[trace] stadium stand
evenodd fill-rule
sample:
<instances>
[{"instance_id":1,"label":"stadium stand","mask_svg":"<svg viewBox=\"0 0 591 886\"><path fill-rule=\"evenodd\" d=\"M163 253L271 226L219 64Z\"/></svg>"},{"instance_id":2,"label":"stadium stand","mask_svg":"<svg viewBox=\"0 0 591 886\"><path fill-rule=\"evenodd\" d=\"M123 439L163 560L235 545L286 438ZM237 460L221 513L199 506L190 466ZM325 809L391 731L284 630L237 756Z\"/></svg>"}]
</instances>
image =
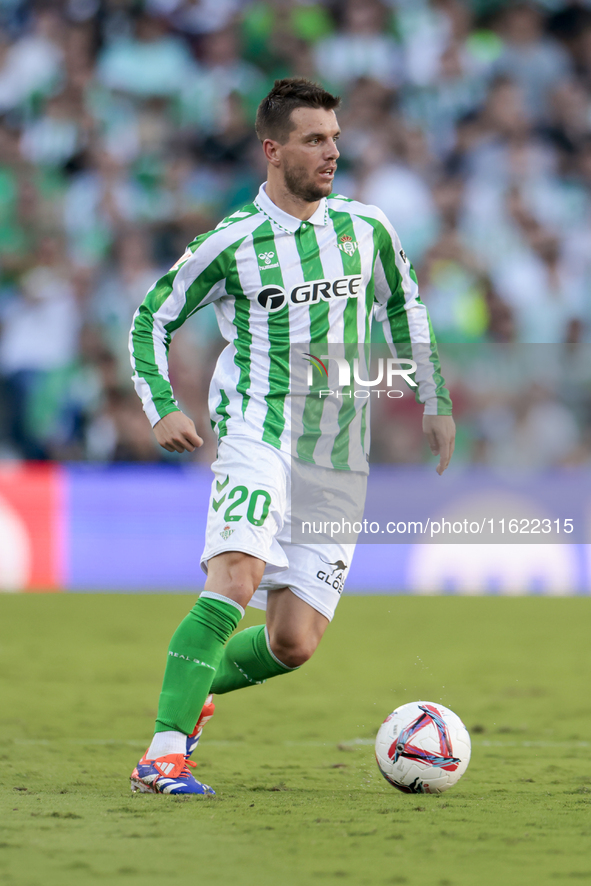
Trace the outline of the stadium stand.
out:
<instances>
[{"instance_id":1,"label":"stadium stand","mask_svg":"<svg viewBox=\"0 0 591 886\"><path fill-rule=\"evenodd\" d=\"M381 205L394 225L414 266L441 343L585 344L591 340L591 6L590 2L502 3L491 0L350 0L340 3L287 0L68 0L49 3L3 0L0 11L0 458L52 460L169 461L154 443L129 380L127 337L132 313L153 281L183 253L186 243L252 198L265 171L252 126L255 107L276 77L299 74L315 78L342 95L342 151L335 191ZM456 458L469 462L505 464L498 427L519 426L524 442L549 420L555 429L541 464L587 463L591 449L585 430L590 398L585 393L574 412L562 403L563 394L538 378L526 378L521 393L506 388L484 406L472 388L452 372L450 382L459 417L469 416ZM209 426L205 389L222 342L209 308L179 332L171 356L171 374L179 401L204 430ZM407 429L380 434L378 423L372 458L377 461L422 459L422 447L409 444ZM210 462L215 446L210 436L194 460Z\"/></svg>"}]
</instances>

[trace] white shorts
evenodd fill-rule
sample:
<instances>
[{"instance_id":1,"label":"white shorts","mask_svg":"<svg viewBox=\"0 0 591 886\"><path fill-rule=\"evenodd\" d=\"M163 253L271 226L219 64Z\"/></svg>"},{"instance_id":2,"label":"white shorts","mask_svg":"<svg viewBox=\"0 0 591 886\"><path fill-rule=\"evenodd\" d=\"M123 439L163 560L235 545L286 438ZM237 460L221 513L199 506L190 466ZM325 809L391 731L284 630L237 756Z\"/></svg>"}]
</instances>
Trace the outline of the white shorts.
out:
<instances>
[{"instance_id":1,"label":"white shorts","mask_svg":"<svg viewBox=\"0 0 591 886\"><path fill-rule=\"evenodd\" d=\"M207 573L207 560L226 551L241 551L265 561L266 566L262 580L250 603L254 608L265 609L268 591L286 587L329 620L333 618L353 556L355 543L291 543L291 496L292 460L289 454L278 450L266 443L247 437L227 436L220 441L217 458L212 467L214 477L208 512L205 547L201 559L202 569ZM365 494L366 476L361 474L353 474L358 489Z\"/></svg>"}]
</instances>

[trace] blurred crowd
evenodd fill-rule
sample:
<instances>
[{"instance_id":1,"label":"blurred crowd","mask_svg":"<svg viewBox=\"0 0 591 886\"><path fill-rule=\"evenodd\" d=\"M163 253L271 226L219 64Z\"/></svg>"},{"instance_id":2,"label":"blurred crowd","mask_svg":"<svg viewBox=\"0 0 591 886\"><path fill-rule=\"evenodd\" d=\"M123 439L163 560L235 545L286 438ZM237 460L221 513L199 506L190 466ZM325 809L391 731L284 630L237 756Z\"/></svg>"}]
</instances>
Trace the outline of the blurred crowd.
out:
<instances>
[{"instance_id":1,"label":"blurred crowd","mask_svg":"<svg viewBox=\"0 0 591 886\"><path fill-rule=\"evenodd\" d=\"M266 170L253 130L254 112L276 77L309 76L342 96L340 158L335 191L381 206L395 226L414 266L440 342L473 344L591 343L591 0L526 3L489 0L57 0L0 0L0 458L156 461L169 458L156 445L130 383L127 338L133 312L155 279L171 266L192 239L253 198ZM207 431L207 385L221 344L212 309L203 310L177 334L171 353L171 379L181 407ZM551 420L562 409L572 417L569 443L548 453L548 465L586 459L587 390L574 413L559 385L522 394ZM451 390L474 431L465 459L490 462L485 443L500 427L458 375ZM379 428L389 416L379 407L375 459L413 461L422 447L398 448L394 435ZM517 427L524 406L507 395L505 412ZM215 449L212 436L194 459L209 461Z\"/></svg>"}]
</instances>

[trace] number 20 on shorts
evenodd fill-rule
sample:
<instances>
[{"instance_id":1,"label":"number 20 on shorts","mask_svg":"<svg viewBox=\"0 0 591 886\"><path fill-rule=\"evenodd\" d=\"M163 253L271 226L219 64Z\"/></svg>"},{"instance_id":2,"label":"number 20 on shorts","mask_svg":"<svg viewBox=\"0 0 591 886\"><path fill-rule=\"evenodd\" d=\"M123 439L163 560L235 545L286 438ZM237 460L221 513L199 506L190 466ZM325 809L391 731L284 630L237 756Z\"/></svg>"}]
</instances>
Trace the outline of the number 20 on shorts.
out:
<instances>
[{"instance_id":1,"label":"number 20 on shorts","mask_svg":"<svg viewBox=\"0 0 591 886\"><path fill-rule=\"evenodd\" d=\"M238 485L231 490L228 494L227 499L232 502L226 509L223 516L224 522L237 522L244 516L243 505L248 501L246 512L246 518L253 525L258 527L262 526L269 513L271 501L271 496L266 490L256 489L249 494L248 488L242 485ZM243 513L236 512L239 508Z\"/></svg>"}]
</instances>

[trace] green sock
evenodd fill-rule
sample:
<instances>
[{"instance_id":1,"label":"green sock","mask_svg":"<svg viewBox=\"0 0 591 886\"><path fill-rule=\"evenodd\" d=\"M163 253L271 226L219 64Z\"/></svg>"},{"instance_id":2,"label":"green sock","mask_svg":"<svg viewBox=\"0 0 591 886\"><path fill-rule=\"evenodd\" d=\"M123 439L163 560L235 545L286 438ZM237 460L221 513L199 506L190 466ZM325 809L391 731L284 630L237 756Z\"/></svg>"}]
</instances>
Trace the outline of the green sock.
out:
<instances>
[{"instance_id":1,"label":"green sock","mask_svg":"<svg viewBox=\"0 0 591 886\"><path fill-rule=\"evenodd\" d=\"M244 687L259 684L272 677L290 672L298 668L289 668L278 661L272 654L268 646L265 625L248 628L234 635L226 645L223 656L216 671L210 691L215 694L222 694Z\"/></svg>"},{"instance_id":2,"label":"green sock","mask_svg":"<svg viewBox=\"0 0 591 886\"><path fill-rule=\"evenodd\" d=\"M180 624L171 640L159 703L155 732L173 730L191 734L196 724L224 651L224 645L244 614L242 608L226 597L202 595L191 611Z\"/></svg>"}]
</instances>

